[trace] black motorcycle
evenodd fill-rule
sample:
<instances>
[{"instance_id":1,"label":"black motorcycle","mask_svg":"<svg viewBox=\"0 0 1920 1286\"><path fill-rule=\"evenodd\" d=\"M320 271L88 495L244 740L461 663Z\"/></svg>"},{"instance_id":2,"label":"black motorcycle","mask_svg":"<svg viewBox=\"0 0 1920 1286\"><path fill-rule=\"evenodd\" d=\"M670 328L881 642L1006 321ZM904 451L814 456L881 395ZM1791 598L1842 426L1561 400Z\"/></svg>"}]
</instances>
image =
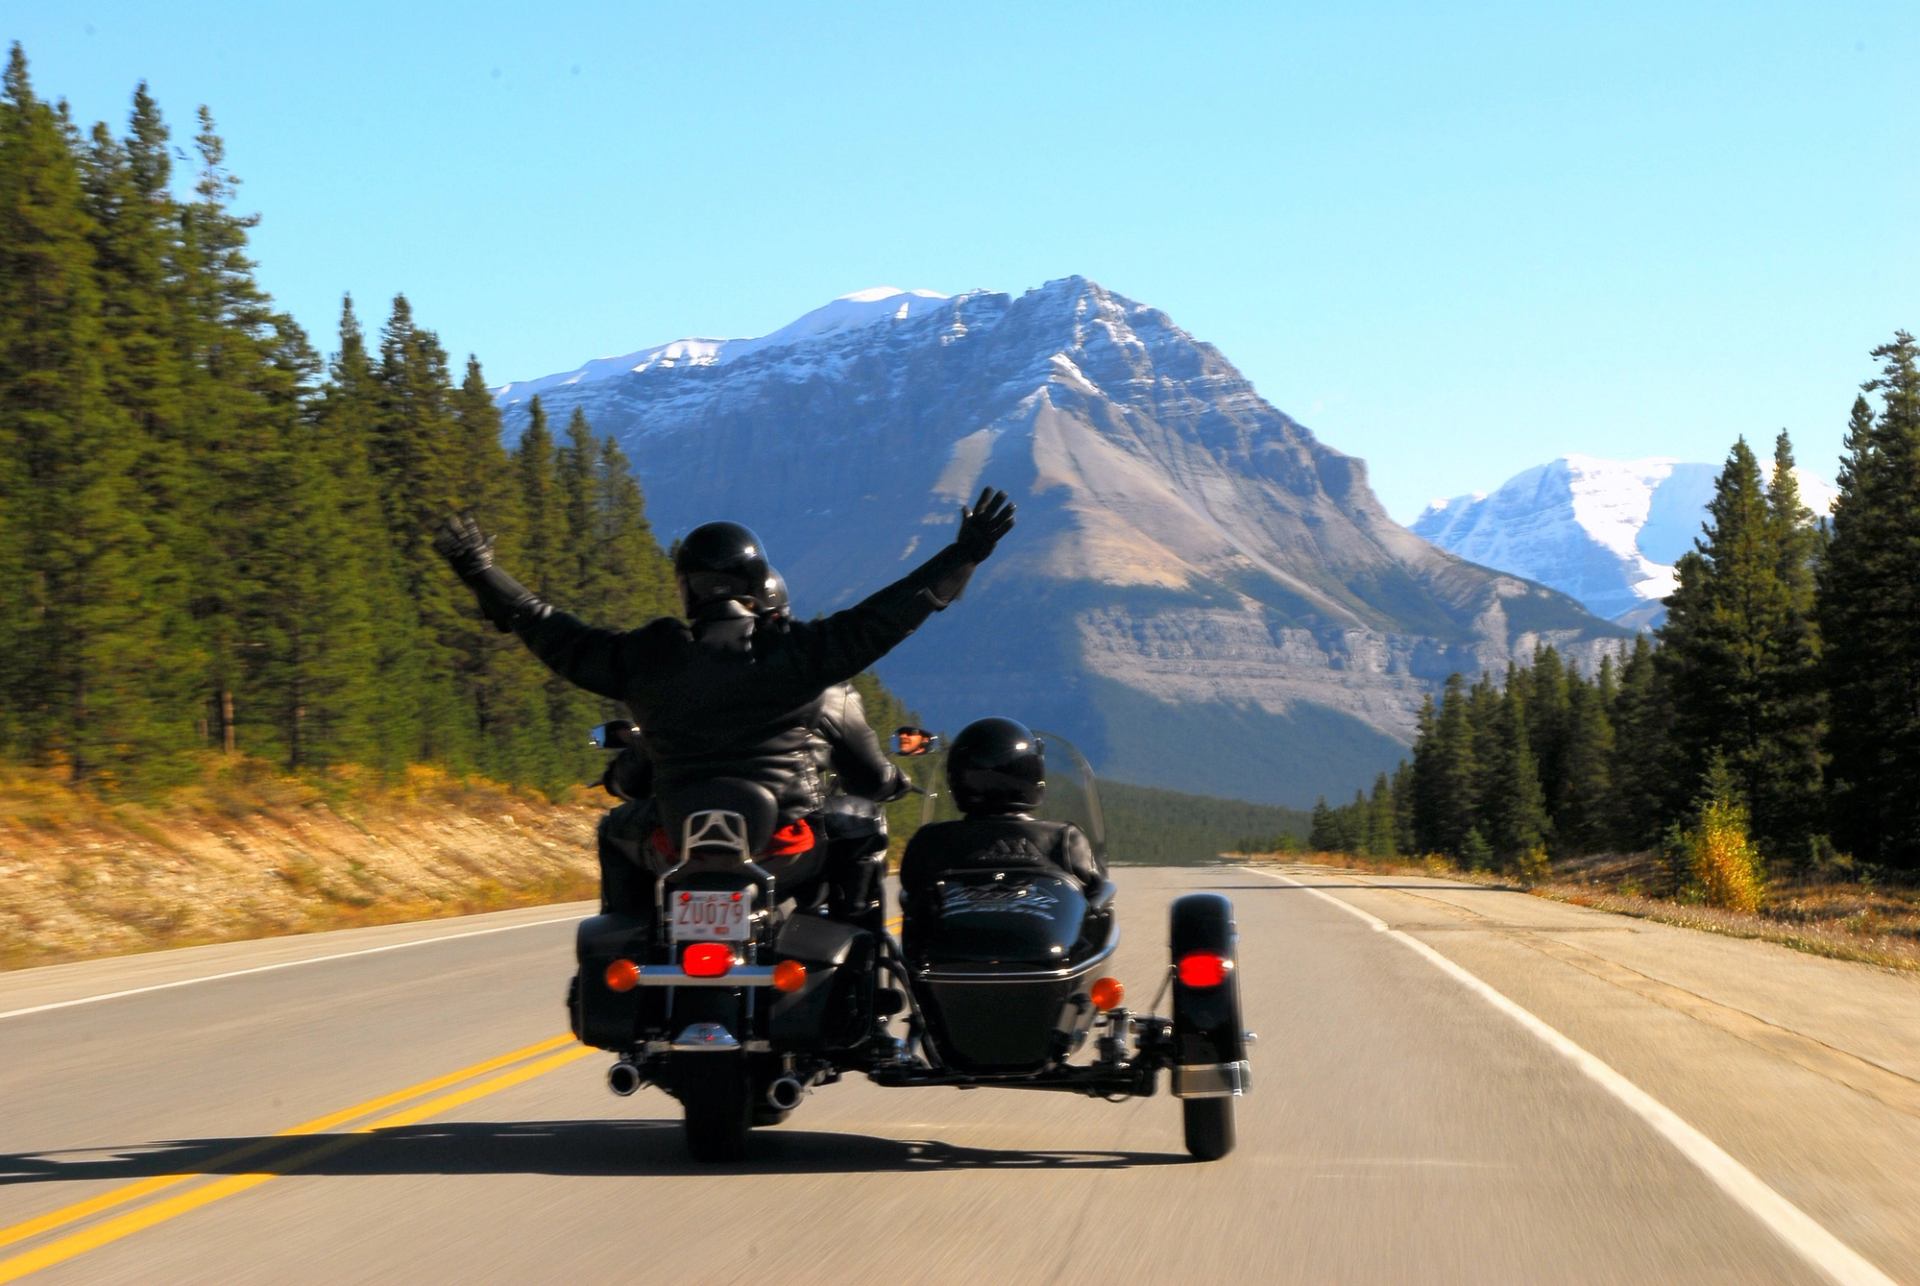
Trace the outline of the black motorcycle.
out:
<instances>
[{"instance_id":1,"label":"black motorcycle","mask_svg":"<svg viewBox=\"0 0 1920 1286\"><path fill-rule=\"evenodd\" d=\"M1234 1147L1233 1101L1252 1086L1238 995L1232 904L1217 893L1184 894L1170 909L1169 1017L1136 1014L1123 1007L1124 987L1103 971L1120 941L1110 881L1089 892L1063 872L985 869L947 876L903 909L900 937L889 934L877 905L850 908L819 898L791 899L771 851L778 812L771 794L753 782L720 778L660 805L677 856L656 879L657 916L599 915L580 925L574 1020L582 1041L617 1054L607 1082L621 1096L653 1083L682 1103L688 1149L698 1160L734 1160L745 1155L751 1128L783 1121L811 1089L857 1071L883 1086L986 1086L1064 1091L1109 1098L1153 1095L1164 1068L1183 1107L1186 1147L1196 1159L1218 1159ZM1104 830L1094 778L1084 759L1065 739L1048 733L1048 820L1072 821L1104 857ZM901 729L894 748L925 763L927 821L955 816L943 792L938 738L917 729ZM1092 1058L1072 1061L1092 1040Z\"/></svg>"}]
</instances>

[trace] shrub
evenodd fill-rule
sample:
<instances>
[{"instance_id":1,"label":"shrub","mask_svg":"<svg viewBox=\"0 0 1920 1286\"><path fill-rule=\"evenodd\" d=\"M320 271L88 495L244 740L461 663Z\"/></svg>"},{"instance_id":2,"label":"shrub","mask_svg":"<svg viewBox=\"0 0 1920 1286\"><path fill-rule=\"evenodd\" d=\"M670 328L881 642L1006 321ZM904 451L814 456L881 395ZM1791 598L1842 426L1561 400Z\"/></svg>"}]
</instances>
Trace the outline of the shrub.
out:
<instances>
[{"instance_id":1,"label":"shrub","mask_svg":"<svg viewBox=\"0 0 1920 1286\"><path fill-rule=\"evenodd\" d=\"M1691 874L1708 906L1752 913L1758 910L1763 892L1763 869L1761 859L1748 834L1749 814L1723 761L1716 757L1707 779L1695 826L1687 834L1687 850Z\"/></svg>"},{"instance_id":2,"label":"shrub","mask_svg":"<svg viewBox=\"0 0 1920 1286\"><path fill-rule=\"evenodd\" d=\"M1520 853L1515 864L1515 874L1523 885L1531 886L1545 882L1550 876L1550 860L1545 846L1537 844Z\"/></svg>"}]
</instances>

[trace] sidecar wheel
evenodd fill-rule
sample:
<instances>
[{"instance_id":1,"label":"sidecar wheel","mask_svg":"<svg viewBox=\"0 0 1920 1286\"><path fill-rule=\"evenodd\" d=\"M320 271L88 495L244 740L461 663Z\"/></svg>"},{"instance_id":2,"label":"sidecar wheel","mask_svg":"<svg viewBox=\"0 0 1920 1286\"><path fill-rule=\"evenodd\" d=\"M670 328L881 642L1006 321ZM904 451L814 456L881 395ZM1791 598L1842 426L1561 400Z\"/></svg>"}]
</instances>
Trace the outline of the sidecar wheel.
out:
<instances>
[{"instance_id":1,"label":"sidecar wheel","mask_svg":"<svg viewBox=\"0 0 1920 1286\"><path fill-rule=\"evenodd\" d=\"M1233 1097L1187 1099L1182 1101L1185 1143L1190 1155L1201 1161L1217 1160L1231 1152L1235 1144Z\"/></svg>"},{"instance_id":2,"label":"sidecar wheel","mask_svg":"<svg viewBox=\"0 0 1920 1286\"><path fill-rule=\"evenodd\" d=\"M712 1055L697 1055L722 1061L727 1065L699 1069L681 1077L678 1091L684 1113L684 1135L689 1154L696 1160L707 1162L735 1162L745 1157L752 1120L750 1085L744 1069L736 1059Z\"/></svg>"}]
</instances>

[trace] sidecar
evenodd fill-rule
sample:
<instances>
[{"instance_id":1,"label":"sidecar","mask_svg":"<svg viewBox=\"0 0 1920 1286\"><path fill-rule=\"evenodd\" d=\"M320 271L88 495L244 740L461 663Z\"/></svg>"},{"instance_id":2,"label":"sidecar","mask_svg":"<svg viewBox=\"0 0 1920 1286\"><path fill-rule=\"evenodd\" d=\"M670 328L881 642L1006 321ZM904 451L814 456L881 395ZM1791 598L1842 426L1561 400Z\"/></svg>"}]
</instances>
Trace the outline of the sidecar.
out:
<instances>
[{"instance_id":1,"label":"sidecar","mask_svg":"<svg viewBox=\"0 0 1920 1286\"><path fill-rule=\"evenodd\" d=\"M1091 999L1092 986L1118 946L1119 932L1111 911L1112 883L1105 883L1090 900L1073 878L1045 871L960 871L939 880L903 910L903 947L912 991L927 1021L926 1041L943 1066L981 1077L1027 1076L1064 1059L1083 1044L1096 1012Z\"/></svg>"},{"instance_id":2,"label":"sidecar","mask_svg":"<svg viewBox=\"0 0 1920 1286\"><path fill-rule=\"evenodd\" d=\"M990 850L902 888L899 952L882 962L899 970L908 992L911 1056L873 1067L868 1075L880 1084L981 1086L1062 1090L1103 1097L1152 1095L1164 1068L1183 1107L1187 1147L1199 1159L1216 1159L1233 1148L1233 1100L1252 1088L1236 975L1236 939L1230 902L1216 893L1187 894L1171 904L1166 986L1173 1000L1171 1016L1136 1015L1121 1007L1125 989L1108 973L1121 940L1110 879L1088 888L1067 871L1029 862L996 866ZM1035 817L1078 826L1104 863L1105 829L1093 776L1082 755L1063 738L1044 733L1048 763L1047 802ZM914 774L928 796L924 825L965 824L945 795L943 765L932 755ZM1096 1050L1090 1061L1070 1061L1092 1038ZM917 742L896 734L896 748ZM938 743L922 732L917 744Z\"/></svg>"}]
</instances>

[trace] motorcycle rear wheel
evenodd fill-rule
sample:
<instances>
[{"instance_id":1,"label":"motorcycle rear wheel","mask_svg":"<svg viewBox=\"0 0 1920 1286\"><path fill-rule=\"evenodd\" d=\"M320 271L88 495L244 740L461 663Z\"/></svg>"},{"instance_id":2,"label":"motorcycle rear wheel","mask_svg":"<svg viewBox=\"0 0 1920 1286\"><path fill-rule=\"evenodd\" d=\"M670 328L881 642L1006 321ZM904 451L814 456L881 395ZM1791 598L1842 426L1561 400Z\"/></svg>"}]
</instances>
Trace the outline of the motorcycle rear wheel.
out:
<instances>
[{"instance_id":1,"label":"motorcycle rear wheel","mask_svg":"<svg viewBox=\"0 0 1920 1286\"><path fill-rule=\"evenodd\" d=\"M703 1062L710 1060L717 1065L688 1067L679 1079L679 1097L684 1110L683 1127L688 1152L696 1160L708 1162L736 1161L745 1157L752 1118L751 1088L744 1066L735 1057L698 1054L694 1059Z\"/></svg>"}]
</instances>

